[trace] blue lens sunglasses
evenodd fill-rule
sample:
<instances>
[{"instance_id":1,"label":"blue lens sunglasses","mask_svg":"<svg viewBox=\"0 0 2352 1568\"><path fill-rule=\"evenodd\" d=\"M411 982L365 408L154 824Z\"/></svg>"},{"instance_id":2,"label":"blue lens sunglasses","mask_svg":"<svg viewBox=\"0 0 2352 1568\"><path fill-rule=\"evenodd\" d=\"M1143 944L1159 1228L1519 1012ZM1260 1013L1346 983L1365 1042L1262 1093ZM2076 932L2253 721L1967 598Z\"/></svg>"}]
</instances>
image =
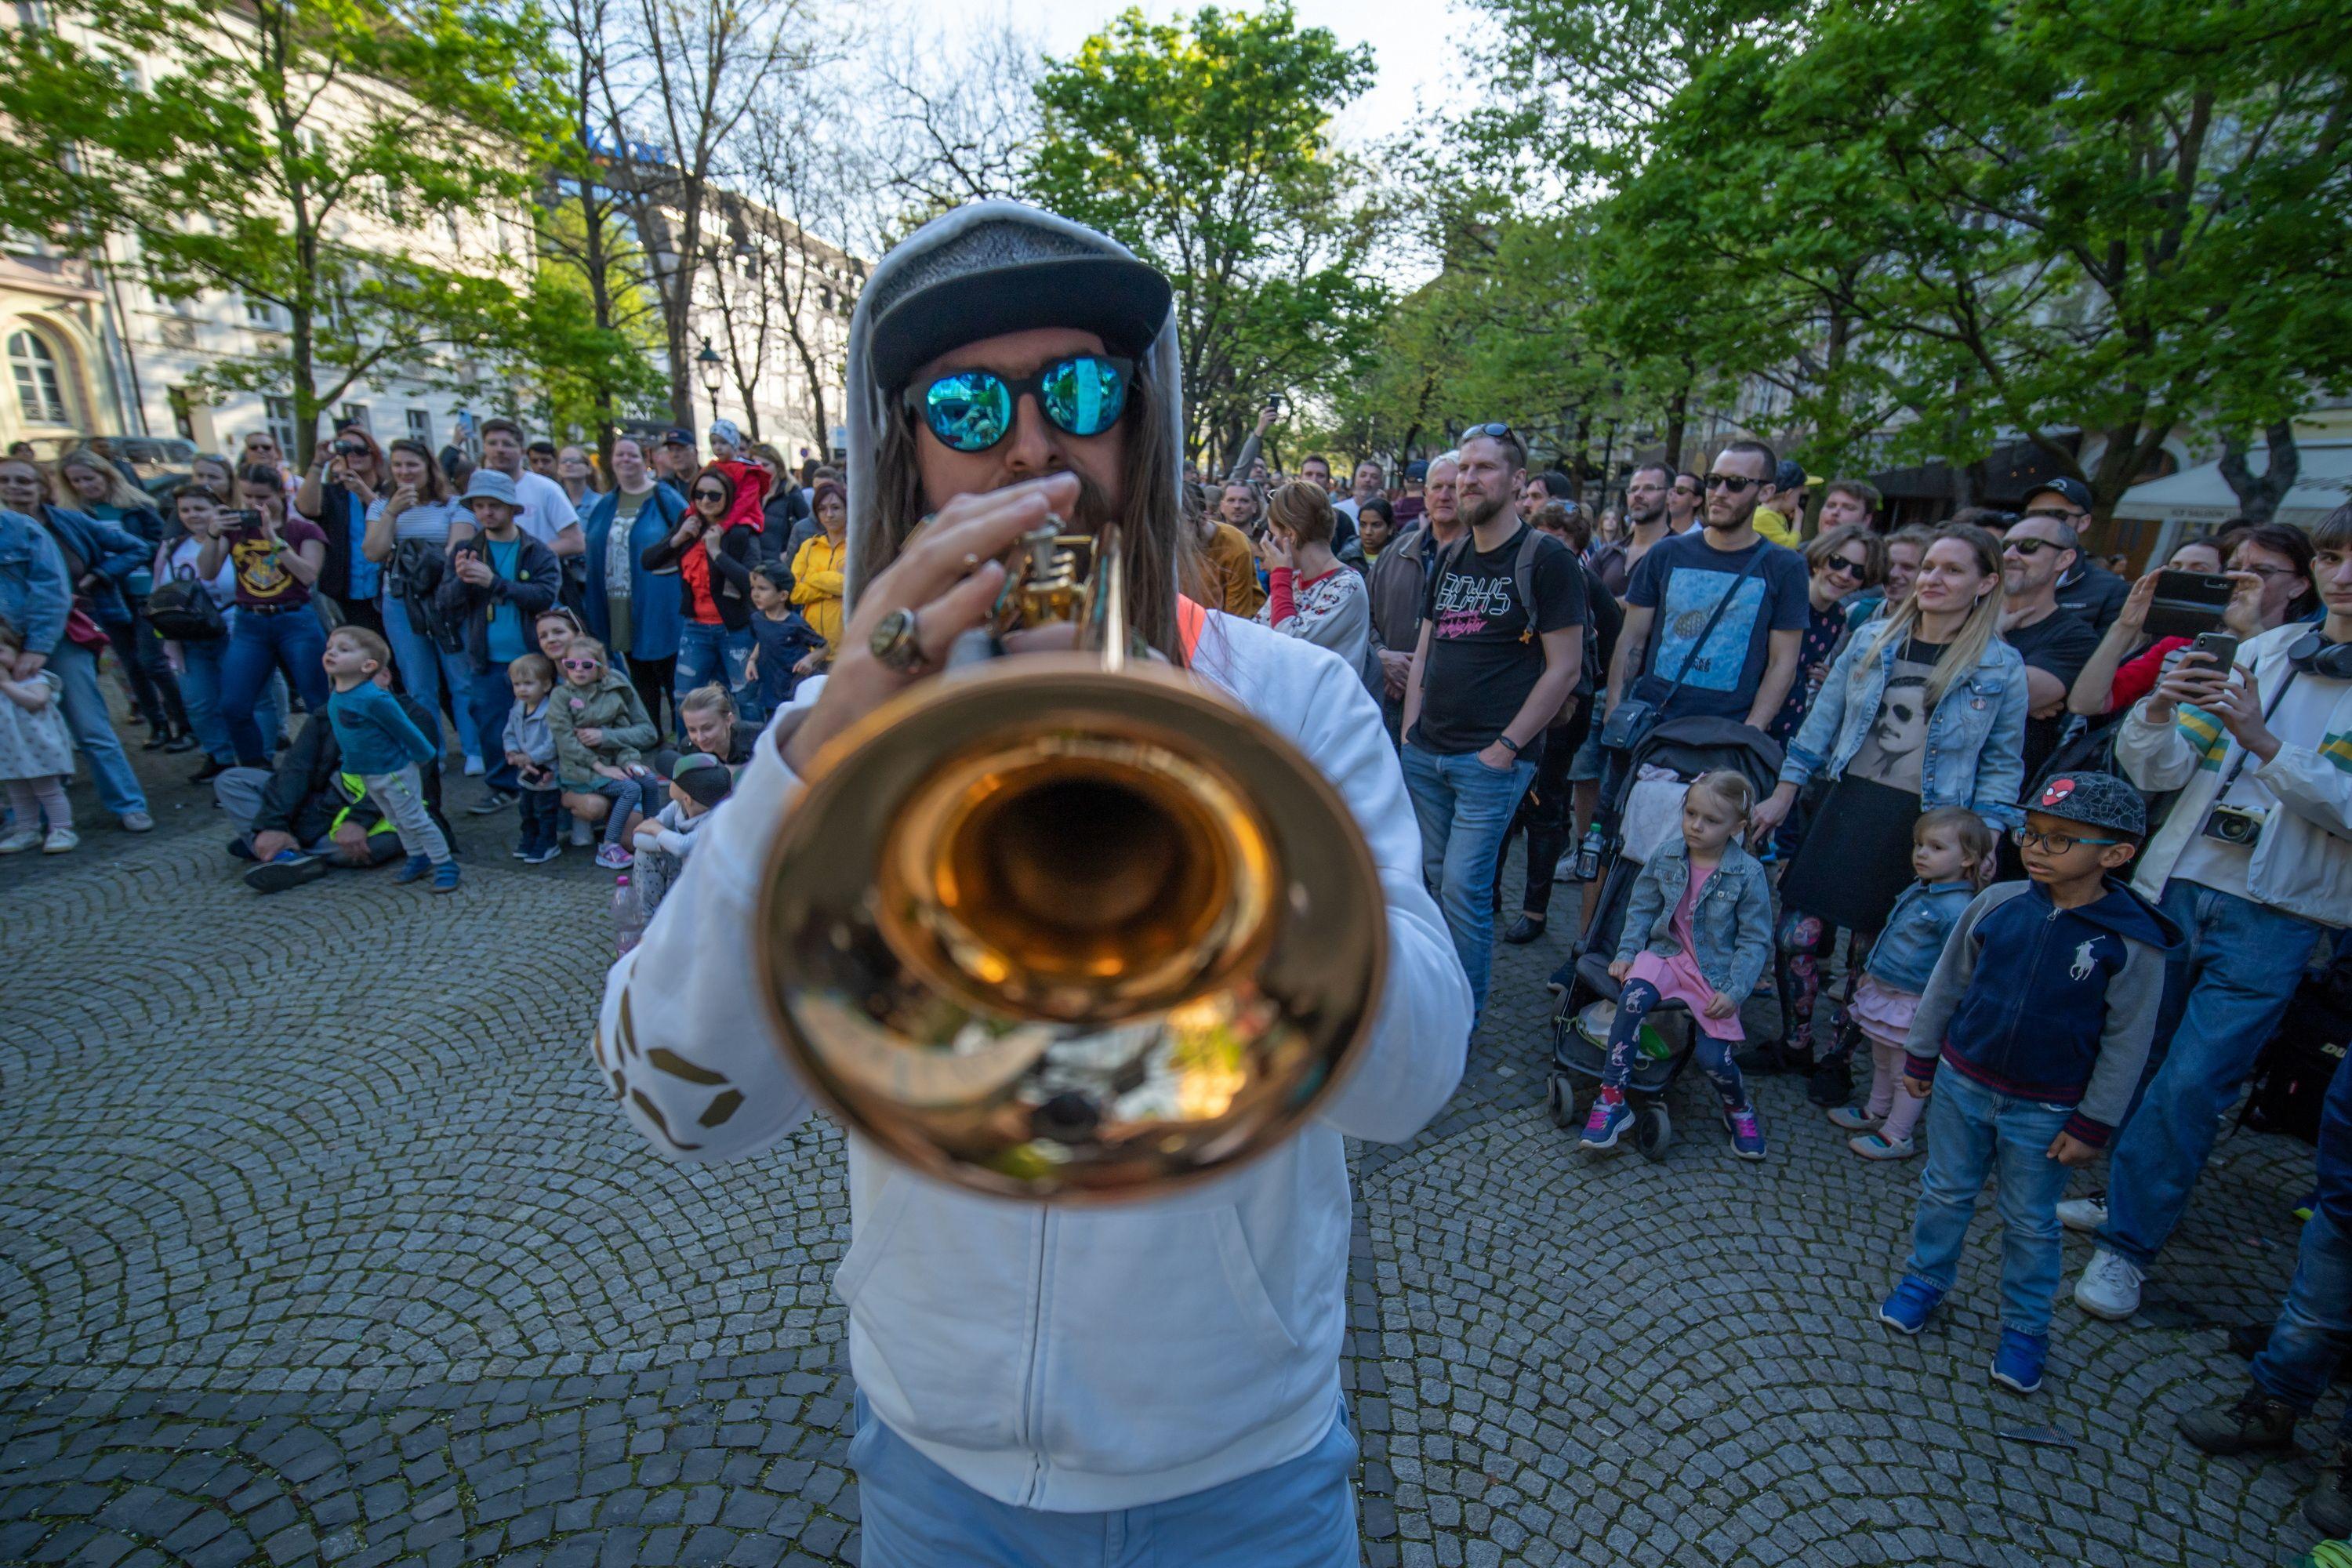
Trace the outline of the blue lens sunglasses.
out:
<instances>
[{"instance_id":1,"label":"blue lens sunglasses","mask_svg":"<svg viewBox=\"0 0 2352 1568\"><path fill-rule=\"evenodd\" d=\"M1134 361L1112 355L1079 354L1055 361L1024 377L1009 378L982 368L952 372L905 395L909 411L919 413L934 436L953 450L974 454L1000 444L1013 430L1020 397L1034 394L1046 418L1058 428L1076 437L1097 437L1109 429L1122 415L1134 371Z\"/></svg>"}]
</instances>

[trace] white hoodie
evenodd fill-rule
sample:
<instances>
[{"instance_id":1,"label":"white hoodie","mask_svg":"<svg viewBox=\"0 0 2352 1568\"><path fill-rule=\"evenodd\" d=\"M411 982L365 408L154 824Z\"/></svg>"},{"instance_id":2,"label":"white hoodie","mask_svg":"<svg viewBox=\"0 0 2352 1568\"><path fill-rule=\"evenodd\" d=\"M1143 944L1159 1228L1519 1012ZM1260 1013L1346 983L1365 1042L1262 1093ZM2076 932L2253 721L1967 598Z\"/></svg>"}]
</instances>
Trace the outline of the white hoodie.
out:
<instances>
[{"instance_id":1,"label":"white hoodie","mask_svg":"<svg viewBox=\"0 0 2352 1568\"><path fill-rule=\"evenodd\" d=\"M1377 710L1358 677L1328 650L1213 613L1193 670L1300 747L1343 794L1365 832L1388 900L1389 969L1376 1023L1352 1074L1295 1140L1234 1174L1160 1202L1070 1209L967 1195L911 1172L853 1136L848 1142L853 1240L835 1283L849 1310L851 1365L860 1389L890 1428L970 1487L1007 1503L1062 1512L1129 1509L1194 1492L1284 1463L1318 1445L1337 1415L1351 1219L1342 1134L1391 1142L1412 1137L1444 1104L1459 1079L1472 1011L1466 978L1422 878L1419 831ZM756 882L772 838L803 791L770 730L638 947L612 969L594 1048L608 1082L656 1149L684 1162L721 1160L765 1148L809 1112L809 1093L784 1065L752 980ZM794 707L812 703L822 681L803 686Z\"/></svg>"}]
</instances>

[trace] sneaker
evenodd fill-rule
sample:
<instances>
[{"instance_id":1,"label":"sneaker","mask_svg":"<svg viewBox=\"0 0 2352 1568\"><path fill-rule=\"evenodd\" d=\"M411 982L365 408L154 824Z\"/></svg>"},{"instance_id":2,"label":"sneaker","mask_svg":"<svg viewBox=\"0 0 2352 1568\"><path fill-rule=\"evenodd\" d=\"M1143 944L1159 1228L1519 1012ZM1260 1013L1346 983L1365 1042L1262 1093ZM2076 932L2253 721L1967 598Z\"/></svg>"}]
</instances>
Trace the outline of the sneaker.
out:
<instances>
[{"instance_id":1,"label":"sneaker","mask_svg":"<svg viewBox=\"0 0 2352 1568\"><path fill-rule=\"evenodd\" d=\"M464 773L471 778L484 776L487 771L484 760L480 757L468 755L464 760Z\"/></svg>"},{"instance_id":2,"label":"sneaker","mask_svg":"<svg viewBox=\"0 0 2352 1568\"><path fill-rule=\"evenodd\" d=\"M1914 1140L1890 1140L1883 1132L1874 1131L1848 1140L1848 1147L1864 1159L1877 1161L1900 1161L1915 1157L1916 1148Z\"/></svg>"},{"instance_id":3,"label":"sneaker","mask_svg":"<svg viewBox=\"0 0 2352 1568\"><path fill-rule=\"evenodd\" d=\"M604 868L624 870L631 868L634 864L634 857L629 851L615 845L606 844L599 847L595 856L595 864Z\"/></svg>"},{"instance_id":4,"label":"sneaker","mask_svg":"<svg viewBox=\"0 0 2352 1568\"><path fill-rule=\"evenodd\" d=\"M2021 1394L2032 1394L2041 1389L2049 1345L2048 1334L2033 1335L2004 1326L1991 1369L1992 1381Z\"/></svg>"},{"instance_id":5,"label":"sneaker","mask_svg":"<svg viewBox=\"0 0 2352 1568\"><path fill-rule=\"evenodd\" d=\"M1850 1132L1868 1131L1879 1126L1882 1119L1851 1105L1841 1105L1828 1110L1827 1118L1834 1126Z\"/></svg>"},{"instance_id":6,"label":"sneaker","mask_svg":"<svg viewBox=\"0 0 2352 1568\"><path fill-rule=\"evenodd\" d=\"M1923 1330L1929 1317L1944 1297L1944 1291L1914 1276L1906 1276L1879 1309L1878 1319L1880 1322L1906 1335L1916 1335Z\"/></svg>"},{"instance_id":7,"label":"sneaker","mask_svg":"<svg viewBox=\"0 0 2352 1568\"><path fill-rule=\"evenodd\" d=\"M453 891L459 886L460 871L457 862L453 859L442 863L433 868L431 890L436 894Z\"/></svg>"},{"instance_id":8,"label":"sneaker","mask_svg":"<svg viewBox=\"0 0 2352 1568\"><path fill-rule=\"evenodd\" d=\"M37 827L24 827L12 832L0 840L0 855L21 853L42 847L44 840L43 831Z\"/></svg>"},{"instance_id":9,"label":"sneaker","mask_svg":"<svg viewBox=\"0 0 2352 1568\"><path fill-rule=\"evenodd\" d=\"M554 843L548 843L540 846L522 857L525 863L530 865L543 865L558 859L562 853L561 846Z\"/></svg>"},{"instance_id":10,"label":"sneaker","mask_svg":"<svg viewBox=\"0 0 2352 1568\"><path fill-rule=\"evenodd\" d=\"M1760 1161L1767 1156L1766 1139L1753 1105L1725 1112L1725 1121L1730 1135L1733 1153L1741 1160Z\"/></svg>"},{"instance_id":11,"label":"sneaker","mask_svg":"<svg viewBox=\"0 0 2352 1568\"><path fill-rule=\"evenodd\" d=\"M513 858L528 862L536 852L536 847L528 841L520 844L510 852Z\"/></svg>"},{"instance_id":12,"label":"sneaker","mask_svg":"<svg viewBox=\"0 0 2352 1568\"><path fill-rule=\"evenodd\" d=\"M1635 1119L1629 1104L1622 1098L1612 1101L1604 1096L1595 1101L1580 1141L1582 1149L1599 1151L1613 1148L1633 1126Z\"/></svg>"},{"instance_id":13,"label":"sneaker","mask_svg":"<svg viewBox=\"0 0 2352 1568\"><path fill-rule=\"evenodd\" d=\"M209 783L235 764L207 756L197 771L189 776L189 782L193 784Z\"/></svg>"},{"instance_id":14,"label":"sneaker","mask_svg":"<svg viewBox=\"0 0 2352 1568\"><path fill-rule=\"evenodd\" d=\"M49 855L60 854L71 851L78 847L80 841L78 834L70 827L59 826L49 829L42 843L42 853Z\"/></svg>"},{"instance_id":15,"label":"sneaker","mask_svg":"<svg viewBox=\"0 0 2352 1568\"><path fill-rule=\"evenodd\" d=\"M2352 1535L2352 1443L2339 1441L2323 1468L2321 1482L2305 1500L2303 1512L2308 1524L2332 1539Z\"/></svg>"},{"instance_id":16,"label":"sneaker","mask_svg":"<svg viewBox=\"0 0 2352 1568\"><path fill-rule=\"evenodd\" d=\"M181 731L172 736L161 749L168 754L180 754L195 749L198 743L194 736L190 731Z\"/></svg>"},{"instance_id":17,"label":"sneaker","mask_svg":"<svg viewBox=\"0 0 2352 1568\"><path fill-rule=\"evenodd\" d=\"M256 866L243 876L246 885L262 895L278 893L325 876L329 868L324 858L289 849L271 860Z\"/></svg>"},{"instance_id":18,"label":"sneaker","mask_svg":"<svg viewBox=\"0 0 2352 1568\"><path fill-rule=\"evenodd\" d=\"M152 831L154 826L152 816L144 811L133 811L123 814L119 820L122 831L134 834L142 834Z\"/></svg>"},{"instance_id":19,"label":"sneaker","mask_svg":"<svg viewBox=\"0 0 2352 1568\"><path fill-rule=\"evenodd\" d=\"M2227 1456L2260 1450L2292 1448L2299 1413L2290 1405L2258 1389L2250 1389L2238 1399L2191 1411L2179 1417L2179 1431L2190 1444L2210 1455Z\"/></svg>"},{"instance_id":20,"label":"sneaker","mask_svg":"<svg viewBox=\"0 0 2352 1568\"><path fill-rule=\"evenodd\" d=\"M570 829L570 842L573 847L589 847L594 841L591 825L574 817Z\"/></svg>"},{"instance_id":21,"label":"sneaker","mask_svg":"<svg viewBox=\"0 0 2352 1568\"><path fill-rule=\"evenodd\" d=\"M2110 1250L2102 1247L2095 1252L2074 1288L2074 1298L2078 1307L2091 1315L2111 1321L2127 1321L2138 1309L2145 1271Z\"/></svg>"},{"instance_id":22,"label":"sneaker","mask_svg":"<svg viewBox=\"0 0 2352 1568\"><path fill-rule=\"evenodd\" d=\"M407 884L422 879L433 871L434 867L428 857L421 855L411 855L392 879L397 884Z\"/></svg>"},{"instance_id":23,"label":"sneaker","mask_svg":"<svg viewBox=\"0 0 2352 1568\"><path fill-rule=\"evenodd\" d=\"M486 790L482 798L466 808L470 815L482 816L493 815L514 807L520 797L516 792L496 789Z\"/></svg>"},{"instance_id":24,"label":"sneaker","mask_svg":"<svg viewBox=\"0 0 2352 1568\"><path fill-rule=\"evenodd\" d=\"M2063 1227L2074 1231L2095 1234L2104 1228L2107 1219L2107 1202L2105 1193L2095 1193L2087 1197L2063 1201L2057 1205L2055 1212Z\"/></svg>"}]
</instances>

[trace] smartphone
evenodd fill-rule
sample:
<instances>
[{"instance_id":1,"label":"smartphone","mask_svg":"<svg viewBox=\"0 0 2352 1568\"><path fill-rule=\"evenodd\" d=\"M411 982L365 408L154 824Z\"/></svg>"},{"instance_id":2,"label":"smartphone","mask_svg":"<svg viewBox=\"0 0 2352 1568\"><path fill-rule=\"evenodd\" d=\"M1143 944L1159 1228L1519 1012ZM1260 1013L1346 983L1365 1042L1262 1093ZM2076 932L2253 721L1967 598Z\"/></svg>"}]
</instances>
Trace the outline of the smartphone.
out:
<instances>
[{"instance_id":1,"label":"smartphone","mask_svg":"<svg viewBox=\"0 0 2352 1568\"><path fill-rule=\"evenodd\" d=\"M1265 406L1268 411L1278 411L1281 405L1282 398L1278 392L1268 394L1265 403Z\"/></svg>"},{"instance_id":2,"label":"smartphone","mask_svg":"<svg viewBox=\"0 0 2352 1568\"><path fill-rule=\"evenodd\" d=\"M2241 642L2235 635L2222 632L2206 632L2197 636L2184 656L2190 654L2208 656L2212 661L2208 668L2219 678L2225 679L2234 664Z\"/></svg>"},{"instance_id":3,"label":"smartphone","mask_svg":"<svg viewBox=\"0 0 2352 1568\"><path fill-rule=\"evenodd\" d=\"M2167 570L2159 573L2154 599L2144 628L2152 637L2195 637L2218 627L2235 586L2226 574Z\"/></svg>"},{"instance_id":4,"label":"smartphone","mask_svg":"<svg viewBox=\"0 0 2352 1568\"><path fill-rule=\"evenodd\" d=\"M263 520L261 511L256 510L239 510L229 511L226 515L237 528L260 528Z\"/></svg>"}]
</instances>

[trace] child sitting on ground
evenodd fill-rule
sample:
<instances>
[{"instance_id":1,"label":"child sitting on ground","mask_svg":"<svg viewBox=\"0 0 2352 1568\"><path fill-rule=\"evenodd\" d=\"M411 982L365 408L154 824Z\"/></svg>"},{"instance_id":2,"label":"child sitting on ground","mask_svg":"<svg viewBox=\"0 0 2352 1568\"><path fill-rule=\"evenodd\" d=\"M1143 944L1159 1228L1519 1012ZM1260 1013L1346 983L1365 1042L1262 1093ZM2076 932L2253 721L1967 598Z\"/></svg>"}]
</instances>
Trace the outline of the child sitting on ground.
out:
<instances>
[{"instance_id":1,"label":"child sitting on ground","mask_svg":"<svg viewBox=\"0 0 2352 1568\"><path fill-rule=\"evenodd\" d=\"M517 769L520 785L520 837L514 857L530 865L545 864L561 854L562 826L561 794L556 769L556 748L550 720L554 676L554 664L544 654L531 653L510 661L508 675L516 698L504 731L505 759Z\"/></svg>"},{"instance_id":2,"label":"child sitting on ground","mask_svg":"<svg viewBox=\"0 0 2352 1568\"><path fill-rule=\"evenodd\" d=\"M761 718L772 717L788 704L803 673L801 667L805 661L813 669L825 645L824 640L789 602L789 574L782 565L765 564L751 569L750 592L753 608L749 623L757 643L746 669L746 682L753 691Z\"/></svg>"},{"instance_id":3,"label":"child sitting on ground","mask_svg":"<svg viewBox=\"0 0 2352 1568\"><path fill-rule=\"evenodd\" d=\"M1928 1147L1906 1273L1877 1315L1903 1334L1916 1334L1954 1283L1966 1233L1987 1180L1998 1170L1998 1208L2004 1225L2000 1342L1990 1371L1994 1382L2023 1394L2041 1387L2063 1249L2056 1208L2072 1168L2091 1163L2129 1106L2143 1068L2162 998L2167 955L2182 945L2179 928L2115 876L2134 858L2147 826L2141 795L2117 776L2090 771L2051 777L2031 799L2017 839L2030 881L1999 883L1975 897L1950 934L1919 1004L1906 1040L1906 1092L1923 1096L1942 1069L1927 1115Z\"/></svg>"},{"instance_id":4,"label":"child sitting on ground","mask_svg":"<svg viewBox=\"0 0 2352 1568\"><path fill-rule=\"evenodd\" d=\"M1588 1151L1613 1148L1634 1119L1624 1097L1639 1031L1646 1016L1664 999L1685 1003L1693 1015L1698 1063L1720 1094L1735 1155L1759 1161L1766 1154L1765 1137L1730 1050L1745 1039L1738 1010L1769 963L1773 938L1770 885L1763 867L1738 841L1755 802L1748 779L1727 769L1703 774L1689 785L1682 807L1682 836L1659 847L1633 883L1612 976L1624 982L1612 1029L1601 1089L1580 1140Z\"/></svg>"},{"instance_id":5,"label":"child sitting on ground","mask_svg":"<svg viewBox=\"0 0 2352 1568\"><path fill-rule=\"evenodd\" d=\"M677 878L701 828L709 819L709 811L731 793L733 774L723 760L706 752L690 752L679 758L669 772L668 800L654 818L640 822L635 833L635 853L632 878L647 920Z\"/></svg>"},{"instance_id":6,"label":"child sitting on ground","mask_svg":"<svg viewBox=\"0 0 2352 1568\"><path fill-rule=\"evenodd\" d=\"M63 688L58 677L46 669L20 676L18 661L24 651L22 635L5 620L0 620L0 779L6 780L14 826L0 841L0 854L16 854L37 847L47 854L65 853L79 846L65 787L74 772L73 744L62 715Z\"/></svg>"},{"instance_id":7,"label":"child sitting on ground","mask_svg":"<svg viewBox=\"0 0 2352 1568\"><path fill-rule=\"evenodd\" d=\"M1864 1159L1906 1160L1916 1152L1912 1133L1926 1101L1897 1087L1904 1079L1905 1041L1925 989L1954 925L1990 875L1995 845L1990 828L1967 807L1947 806L1927 811L1914 825L1912 866L1917 879L1897 898L1882 932L1872 947L1845 1009L1849 1024L1869 1040L1875 1069L1866 1107L1840 1106L1827 1112L1830 1121L1853 1134L1849 1146Z\"/></svg>"},{"instance_id":8,"label":"child sitting on ground","mask_svg":"<svg viewBox=\"0 0 2352 1568\"><path fill-rule=\"evenodd\" d=\"M657 731L630 680L610 668L603 643L583 635L571 637L560 664L566 685L550 700L548 723L555 743L559 777L562 789L572 794L574 812L593 808L594 802L581 797L602 796L606 803L604 839L595 861L602 868L626 870L632 862L626 837L630 817L642 801L643 752L656 742Z\"/></svg>"},{"instance_id":9,"label":"child sitting on ground","mask_svg":"<svg viewBox=\"0 0 2352 1568\"><path fill-rule=\"evenodd\" d=\"M374 678L390 665L391 650L383 637L363 627L346 625L330 635L321 661L332 689L328 711L344 773L359 775L367 793L393 825L408 858L394 880L404 884L432 874L434 893L455 890L460 874L446 838L426 806L420 766L429 762L438 768L441 750L436 740L428 739Z\"/></svg>"}]
</instances>

